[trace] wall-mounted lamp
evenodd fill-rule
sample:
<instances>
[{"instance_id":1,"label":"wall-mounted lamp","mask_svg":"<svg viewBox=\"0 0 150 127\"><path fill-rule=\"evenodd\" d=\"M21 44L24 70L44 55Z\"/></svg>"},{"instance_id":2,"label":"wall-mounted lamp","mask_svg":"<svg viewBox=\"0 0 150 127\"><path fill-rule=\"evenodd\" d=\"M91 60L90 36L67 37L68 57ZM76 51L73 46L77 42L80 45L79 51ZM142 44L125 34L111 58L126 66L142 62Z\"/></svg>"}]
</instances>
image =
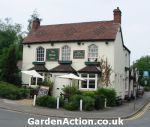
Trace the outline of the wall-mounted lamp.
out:
<instances>
[{"instance_id":1,"label":"wall-mounted lamp","mask_svg":"<svg viewBox=\"0 0 150 127\"><path fill-rule=\"evenodd\" d=\"M51 42L51 46L54 46L54 44L55 43Z\"/></svg>"},{"instance_id":2,"label":"wall-mounted lamp","mask_svg":"<svg viewBox=\"0 0 150 127\"><path fill-rule=\"evenodd\" d=\"M78 45L81 45L81 42L77 42Z\"/></svg>"},{"instance_id":3,"label":"wall-mounted lamp","mask_svg":"<svg viewBox=\"0 0 150 127\"><path fill-rule=\"evenodd\" d=\"M27 46L29 49L31 47L29 43Z\"/></svg>"},{"instance_id":4,"label":"wall-mounted lamp","mask_svg":"<svg viewBox=\"0 0 150 127\"><path fill-rule=\"evenodd\" d=\"M108 45L108 41L106 41L105 44Z\"/></svg>"}]
</instances>

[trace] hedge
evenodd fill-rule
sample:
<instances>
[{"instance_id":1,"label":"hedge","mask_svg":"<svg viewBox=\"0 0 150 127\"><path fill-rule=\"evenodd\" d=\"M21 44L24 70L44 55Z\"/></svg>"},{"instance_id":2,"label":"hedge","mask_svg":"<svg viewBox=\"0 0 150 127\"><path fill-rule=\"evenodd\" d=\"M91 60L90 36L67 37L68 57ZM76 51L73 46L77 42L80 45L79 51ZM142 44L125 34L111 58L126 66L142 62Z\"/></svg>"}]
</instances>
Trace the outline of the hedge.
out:
<instances>
[{"instance_id":1,"label":"hedge","mask_svg":"<svg viewBox=\"0 0 150 127\"><path fill-rule=\"evenodd\" d=\"M55 97L49 96L40 96L42 97L37 97L36 102L37 105L39 106L51 108L56 108L57 104L57 99Z\"/></svg>"},{"instance_id":2,"label":"hedge","mask_svg":"<svg viewBox=\"0 0 150 127\"><path fill-rule=\"evenodd\" d=\"M15 85L4 82L0 82L0 97L8 99L16 100L20 99L27 98L30 92L30 90L26 88L20 88L15 86Z\"/></svg>"},{"instance_id":3,"label":"hedge","mask_svg":"<svg viewBox=\"0 0 150 127\"><path fill-rule=\"evenodd\" d=\"M116 93L114 89L105 88L101 88L97 90L96 93L97 95L101 95L106 97L105 98L107 99L107 106L110 106L111 107L116 105Z\"/></svg>"}]
</instances>

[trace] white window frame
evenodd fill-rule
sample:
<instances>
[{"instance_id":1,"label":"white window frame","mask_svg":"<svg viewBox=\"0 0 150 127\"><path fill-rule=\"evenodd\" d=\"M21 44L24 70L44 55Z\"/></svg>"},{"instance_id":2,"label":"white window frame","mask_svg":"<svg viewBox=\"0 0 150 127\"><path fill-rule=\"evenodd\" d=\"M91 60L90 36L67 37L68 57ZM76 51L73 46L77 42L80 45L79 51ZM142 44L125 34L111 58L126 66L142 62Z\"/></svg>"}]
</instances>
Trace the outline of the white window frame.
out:
<instances>
[{"instance_id":1,"label":"white window frame","mask_svg":"<svg viewBox=\"0 0 150 127\"><path fill-rule=\"evenodd\" d=\"M71 52L71 48L67 45L66 45L62 47L62 53L61 56L62 54L61 58L62 56L62 61L70 61Z\"/></svg>"},{"instance_id":2,"label":"white window frame","mask_svg":"<svg viewBox=\"0 0 150 127\"><path fill-rule=\"evenodd\" d=\"M88 61L95 62L93 61L97 61L98 57L98 46L95 45L95 44L91 44L93 45L88 46Z\"/></svg>"},{"instance_id":3,"label":"white window frame","mask_svg":"<svg viewBox=\"0 0 150 127\"><path fill-rule=\"evenodd\" d=\"M98 74L95 74L95 77L92 78L88 76L91 75L89 74L83 73L86 74L87 76L88 77L82 77L83 72L82 74L79 74L79 76L87 81L87 88L82 88L82 83L81 85L82 81L79 81L79 89L82 90L97 90L98 82ZM91 80L95 80L95 88L89 88L89 81ZM94 73L93 72L93 74L94 74Z\"/></svg>"},{"instance_id":4,"label":"white window frame","mask_svg":"<svg viewBox=\"0 0 150 127\"><path fill-rule=\"evenodd\" d=\"M44 62L45 60L45 49L41 46L37 48L36 49L36 61L39 62ZM39 55L44 55L42 56L37 56ZM39 50L43 50L44 51L39 51Z\"/></svg>"}]
</instances>

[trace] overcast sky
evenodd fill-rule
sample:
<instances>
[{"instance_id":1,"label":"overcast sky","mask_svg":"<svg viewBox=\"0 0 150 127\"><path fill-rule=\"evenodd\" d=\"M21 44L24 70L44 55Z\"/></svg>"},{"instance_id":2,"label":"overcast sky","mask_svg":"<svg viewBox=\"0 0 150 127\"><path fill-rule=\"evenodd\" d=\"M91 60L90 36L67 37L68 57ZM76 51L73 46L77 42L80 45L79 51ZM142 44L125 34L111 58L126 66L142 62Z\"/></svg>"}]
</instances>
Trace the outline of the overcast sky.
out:
<instances>
[{"instance_id":1,"label":"overcast sky","mask_svg":"<svg viewBox=\"0 0 150 127\"><path fill-rule=\"evenodd\" d=\"M42 25L53 24L67 23L80 22L99 21L104 20L112 20L113 18L113 10L117 7L121 8L122 14L122 26L124 41L125 45L131 50L131 62L145 55L150 55L150 0L0 0L0 19L4 19L4 18L8 17L12 18L14 22L18 23L23 25L23 29L26 30L28 22L27 21L32 13L36 9L42 19Z\"/></svg>"}]
</instances>

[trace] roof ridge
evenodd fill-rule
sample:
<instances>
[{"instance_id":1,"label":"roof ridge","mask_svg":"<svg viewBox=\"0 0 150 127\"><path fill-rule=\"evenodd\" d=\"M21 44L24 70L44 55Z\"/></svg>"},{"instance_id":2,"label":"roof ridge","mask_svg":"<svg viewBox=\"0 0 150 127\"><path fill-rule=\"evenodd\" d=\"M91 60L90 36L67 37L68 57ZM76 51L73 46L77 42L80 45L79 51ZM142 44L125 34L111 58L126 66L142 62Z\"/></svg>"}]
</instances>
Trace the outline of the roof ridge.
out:
<instances>
[{"instance_id":1,"label":"roof ridge","mask_svg":"<svg viewBox=\"0 0 150 127\"><path fill-rule=\"evenodd\" d=\"M66 23L54 24L46 25L42 25L39 27L44 27L53 26L66 25L71 25L80 24L93 23L98 23L102 22L100 23L105 22L112 22L113 24L113 20L105 20L107 21L103 20L105 21L93 21L85 22L87 21L83 22L78 22L70 23Z\"/></svg>"}]
</instances>

